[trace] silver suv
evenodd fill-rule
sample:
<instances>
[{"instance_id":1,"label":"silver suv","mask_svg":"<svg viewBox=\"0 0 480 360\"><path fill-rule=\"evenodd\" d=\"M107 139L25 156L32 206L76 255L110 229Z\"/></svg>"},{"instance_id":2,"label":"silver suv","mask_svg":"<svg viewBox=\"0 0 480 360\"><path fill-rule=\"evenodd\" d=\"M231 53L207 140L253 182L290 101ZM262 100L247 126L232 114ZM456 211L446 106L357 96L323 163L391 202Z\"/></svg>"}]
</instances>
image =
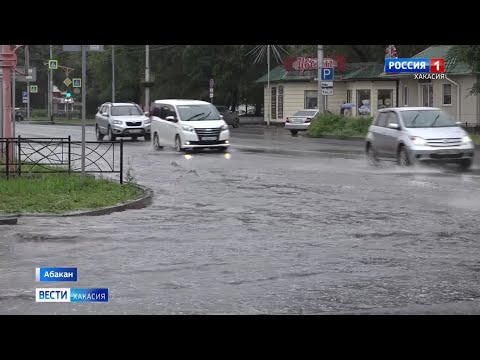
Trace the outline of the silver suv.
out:
<instances>
[{"instance_id":1,"label":"silver suv","mask_svg":"<svg viewBox=\"0 0 480 360\"><path fill-rule=\"evenodd\" d=\"M97 140L102 140L106 134L110 140L114 140L118 137L130 137L135 140L138 137L144 137L145 140L150 141L151 137L150 129L151 119L145 115L140 106L134 103L112 103L108 102L101 105L95 117L95 128Z\"/></svg>"},{"instance_id":2,"label":"silver suv","mask_svg":"<svg viewBox=\"0 0 480 360\"><path fill-rule=\"evenodd\" d=\"M379 159L396 160L400 166L407 166L417 162L426 162L457 163L461 169L467 169L471 167L475 152L475 147L467 133L447 113L440 109L428 107L404 107L400 108L389 108L379 110L375 120L370 127L366 139L366 147L367 159L371 165L378 165Z\"/></svg>"}]
</instances>

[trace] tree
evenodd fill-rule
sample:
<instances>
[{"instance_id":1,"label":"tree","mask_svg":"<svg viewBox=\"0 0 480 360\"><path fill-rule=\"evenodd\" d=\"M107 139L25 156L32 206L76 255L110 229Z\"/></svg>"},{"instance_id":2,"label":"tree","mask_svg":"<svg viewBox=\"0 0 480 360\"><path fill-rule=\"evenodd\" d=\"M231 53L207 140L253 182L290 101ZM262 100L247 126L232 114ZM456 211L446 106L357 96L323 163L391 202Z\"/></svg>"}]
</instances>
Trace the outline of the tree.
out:
<instances>
[{"instance_id":1,"label":"tree","mask_svg":"<svg viewBox=\"0 0 480 360\"><path fill-rule=\"evenodd\" d=\"M458 63L465 63L473 73L480 73L480 45L455 45L450 48L445 60L449 67L451 68L455 67ZM480 93L480 83L476 82L470 90L470 94L473 95Z\"/></svg>"}]
</instances>

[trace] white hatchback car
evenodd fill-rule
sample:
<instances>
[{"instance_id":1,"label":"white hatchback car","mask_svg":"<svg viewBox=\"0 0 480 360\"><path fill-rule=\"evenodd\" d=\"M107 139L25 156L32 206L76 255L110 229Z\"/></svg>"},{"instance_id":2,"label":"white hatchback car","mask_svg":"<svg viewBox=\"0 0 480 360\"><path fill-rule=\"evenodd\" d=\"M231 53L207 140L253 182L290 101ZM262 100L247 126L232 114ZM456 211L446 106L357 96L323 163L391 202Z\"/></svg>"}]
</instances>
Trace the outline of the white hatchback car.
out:
<instances>
[{"instance_id":1,"label":"white hatchback car","mask_svg":"<svg viewBox=\"0 0 480 360\"><path fill-rule=\"evenodd\" d=\"M157 100L152 103L150 114L152 122L151 129L153 145L156 150L162 149L164 146L173 147L179 152L186 150L212 148L221 151L226 151L230 144L230 138L229 127L217 110L211 103L197 100L177 100L169 99L167 100Z\"/></svg>"}]
</instances>

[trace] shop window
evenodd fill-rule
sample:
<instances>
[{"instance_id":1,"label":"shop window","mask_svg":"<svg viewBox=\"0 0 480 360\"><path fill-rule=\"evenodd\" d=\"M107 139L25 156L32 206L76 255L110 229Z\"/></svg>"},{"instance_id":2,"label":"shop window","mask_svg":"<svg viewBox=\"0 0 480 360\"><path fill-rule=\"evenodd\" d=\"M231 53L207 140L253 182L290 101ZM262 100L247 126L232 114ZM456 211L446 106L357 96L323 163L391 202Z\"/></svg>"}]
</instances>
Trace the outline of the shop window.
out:
<instances>
[{"instance_id":1,"label":"shop window","mask_svg":"<svg viewBox=\"0 0 480 360\"><path fill-rule=\"evenodd\" d=\"M346 102L348 103L352 103L352 92L351 90L347 90L347 95L346 93L347 97Z\"/></svg>"},{"instance_id":2,"label":"shop window","mask_svg":"<svg viewBox=\"0 0 480 360\"><path fill-rule=\"evenodd\" d=\"M443 84L443 90L442 88L443 98L443 105L452 105L451 86L451 84Z\"/></svg>"},{"instance_id":3,"label":"shop window","mask_svg":"<svg viewBox=\"0 0 480 360\"><path fill-rule=\"evenodd\" d=\"M359 115L370 115L371 113L371 91L369 90L357 90L357 103L358 109L357 111Z\"/></svg>"},{"instance_id":4,"label":"shop window","mask_svg":"<svg viewBox=\"0 0 480 360\"><path fill-rule=\"evenodd\" d=\"M318 91L314 90L306 90L304 94L305 98L305 104L304 108L307 109L317 109L318 107Z\"/></svg>"},{"instance_id":5,"label":"shop window","mask_svg":"<svg viewBox=\"0 0 480 360\"><path fill-rule=\"evenodd\" d=\"M272 119L276 119L276 115L277 113L276 108L277 108L276 104L277 100L276 94L277 96L277 89L276 87L272 87L271 92L271 112L272 116L271 117Z\"/></svg>"},{"instance_id":6,"label":"shop window","mask_svg":"<svg viewBox=\"0 0 480 360\"><path fill-rule=\"evenodd\" d=\"M378 91L378 109L388 108L393 107L392 99L393 91L394 90L387 89L389 90L381 89L379 90Z\"/></svg>"}]
</instances>

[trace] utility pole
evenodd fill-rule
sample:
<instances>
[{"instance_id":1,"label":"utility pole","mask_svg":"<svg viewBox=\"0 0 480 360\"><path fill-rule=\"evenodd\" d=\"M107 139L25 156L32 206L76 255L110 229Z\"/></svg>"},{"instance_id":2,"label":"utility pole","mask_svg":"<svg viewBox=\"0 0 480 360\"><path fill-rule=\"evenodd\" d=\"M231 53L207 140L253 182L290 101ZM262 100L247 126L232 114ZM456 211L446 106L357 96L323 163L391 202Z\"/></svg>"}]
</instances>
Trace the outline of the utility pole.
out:
<instances>
[{"instance_id":1,"label":"utility pole","mask_svg":"<svg viewBox=\"0 0 480 360\"><path fill-rule=\"evenodd\" d=\"M318 96L317 105L319 112L319 113L323 113L325 108L324 103L324 96L320 93L322 92L321 83L321 75L323 64L323 45L318 45L318 51L317 55L318 57L317 61L318 65Z\"/></svg>"},{"instance_id":2,"label":"utility pole","mask_svg":"<svg viewBox=\"0 0 480 360\"><path fill-rule=\"evenodd\" d=\"M267 126L270 126L270 119L271 113L270 115L271 108L270 104L271 100L270 85L270 45L267 45L267 104L268 108L264 109L264 113L268 114L267 119Z\"/></svg>"},{"instance_id":3,"label":"utility pole","mask_svg":"<svg viewBox=\"0 0 480 360\"><path fill-rule=\"evenodd\" d=\"M86 45L81 45L82 63L82 89L81 87L82 93L82 139L81 162L81 184L84 185L85 175L85 137L86 115L86 89L87 85L86 70Z\"/></svg>"},{"instance_id":4,"label":"utility pole","mask_svg":"<svg viewBox=\"0 0 480 360\"><path fill-rule=\"evenodd\" d=\"M25 65L26 69L27 87L27 93L28 97L27 106L27 111L26 116L28 120L30 117L30 90L29 71L30 67L29 66L29 47L27 44L25 47Z\"/></svg>"},{"instance_id":5,"label":"utility pole","mask_svg":"<svg viewBox=\"0 0 480 360\"><path fill-rule=\"evenodd\" d=\"M53 72L51 68L49 71L49 91L48 95L49 107L49 112L48 114L50 122L53 118L53 112L54 114L53 105ZM50 59L53 59L53 47L54 46L50 45Z\"/></svg>"},{"instance_id":6,"label":"utility pole","mask_svg":"<svg viewBox=\"0 0 480 360\"><path fill-rule=\"evenodd\" d=\"M149 111L150 105L150 92L149 83L150 79L149 62L149 45L146 45L146 58L145 77L145 106L144 111Z\"/></svg>"},{"instance_id":7,"label":"utility pole","mask_svg":"<svg viewBox=\"0 0 480 360\"><path fill-rule=\"evenodd\" d=\"M112 101L114 104L115 100L115 56L114 45L112 45Z\"/></svg>"}]
</instances>

